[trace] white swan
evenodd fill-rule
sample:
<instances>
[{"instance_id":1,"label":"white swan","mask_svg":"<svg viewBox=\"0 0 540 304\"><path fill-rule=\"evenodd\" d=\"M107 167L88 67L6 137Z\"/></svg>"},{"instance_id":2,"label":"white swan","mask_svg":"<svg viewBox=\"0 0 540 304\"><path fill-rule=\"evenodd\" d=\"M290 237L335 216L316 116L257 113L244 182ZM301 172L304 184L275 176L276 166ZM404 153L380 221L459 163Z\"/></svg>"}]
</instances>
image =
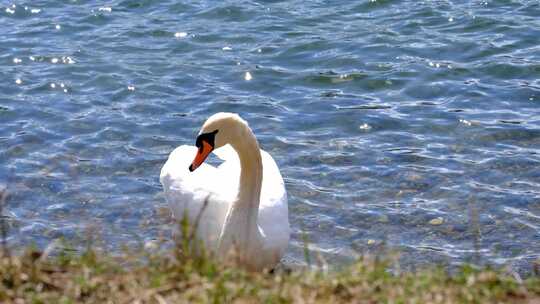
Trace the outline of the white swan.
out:
<instances>
[{"instance_id":1,"label":"white swan","mask_svg":"<svg viewBox=\"0 0 540 304\"><path fill-rule=\"evenodd\" d=\"M219 258L226 258L232 253L242 267L252 270L272 269L280 260L288 245L290 233L289 229L287 197L282 176L273 158L266 152L259 149L259 145L253 133L246 122L235 113L216 113L204 123L196 140L196 147L183 145L173 150L161 171L160 180L163 186L166 199L176 219L181 219L186 213L191 224L201 214L195 235ZM211 151L225 162L216 167L203 163ZM208 197L208 201L202 213L204 202Z\"/></svg>"}]
</instances>

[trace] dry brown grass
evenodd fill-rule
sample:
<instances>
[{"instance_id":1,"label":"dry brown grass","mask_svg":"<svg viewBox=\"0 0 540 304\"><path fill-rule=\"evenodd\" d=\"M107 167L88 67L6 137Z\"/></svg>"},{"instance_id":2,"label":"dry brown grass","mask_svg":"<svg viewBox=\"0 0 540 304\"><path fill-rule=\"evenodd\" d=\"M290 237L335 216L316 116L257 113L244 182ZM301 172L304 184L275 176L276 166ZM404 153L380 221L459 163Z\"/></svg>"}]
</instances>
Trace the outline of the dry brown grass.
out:
<instances>
[{"instance_id":1,"label":"dry brown grass","mask_svg":"<svg viewBox=\"0 0 540 304\"><path fill-rule=\"evenodd\" d=\"M139 252L127 253L119 257L111 257L90 250L82 255L62 254L55 257L42 257L40 252L30 251L21 257L0 257L0 303L181 303L206 302L223 303L227 302L250 303L260 302L275 303L340 303L344 302L365 303L517 303L531 303L540 299L540 282L537 277L518 282L512 277L490 270L477 271L467 267L463 268L458 274L451 276L441 269L434 269L396 275L389 273L387 263L366 258L343 270L330 273L308 270L273 273L248 273L233 267L221 266L208 257L191 257L185 254L175 254Z\"/></svg>"}]
</instances>

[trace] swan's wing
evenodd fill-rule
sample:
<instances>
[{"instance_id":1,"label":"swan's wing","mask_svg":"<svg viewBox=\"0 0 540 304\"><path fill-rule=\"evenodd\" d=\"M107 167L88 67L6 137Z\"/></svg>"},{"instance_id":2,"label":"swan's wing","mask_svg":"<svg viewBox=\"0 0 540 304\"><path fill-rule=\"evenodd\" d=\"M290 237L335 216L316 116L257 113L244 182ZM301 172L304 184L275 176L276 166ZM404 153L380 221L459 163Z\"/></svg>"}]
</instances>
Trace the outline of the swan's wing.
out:
<instances>
[{"instance_id":1,"label":"swan's wing","mask_svg":"<svg viewBox=\"0 0 540 304\"><path fill-rule=\"evenodd\" d=\"M188 168L197 152L197 147L183 145L177 148L170 154L168 159L161 171L160 180L164 190L165 197L176 219L182 219L185 213L192 225L202 211L197 230L198 237L203 240L208 247L214 248L217 243L228 208L236 193L230 189L238 185L238 180L230 177L228 172L219 168L203 163L197 170L190 172Z\"/></svg>"},{"instance_id":2,"label":"swan's wing","mask_svg":"<svg viewBox=\"0 0 540 304\"><path fill-rule=\"evenodd\" d=\"M215 150L212 152L215 154L221 159L225 161L239 161L238 154L230 144L227 144L222 147ZM239 166L238 169L240 169Z\"/></svg>"},{"instance_id":3,"label":"swan's wing","mask_svg":"<svg viewBox=\"0 0 540 304\"><path fill-rule=\"evenodd\" d=\"M271 155L265 151L261 150L263 165L263 180L261 192L261 197L259 215L258 221L264 238L264 249L268 254L277 256L277 262L284 253L288 245L290 233L288 214L288 204L287 195L284 182L277 165Z\"/></svg>"},{"instance_id":4,"label":"swan's wing","mask_svg":"<svg viewBox=\"0 0 540 304\"><path fill-rule=\"evenodd\" d=\"M198 151L196 147L183 145L177 148L170 154L168 159L161 171L160 180L165 191L176 190L180 191L185 194L189 194L195 197L200 195L205 196L211 193L210 185L205 177L212 176L216 173L216 168L210 165L204 163L195 171L191 173L188 169L189 165Z\"/></svg>"},{"instance_id":5,"label":"swan's wing","mask_svg":"<svg viewBox=\"0 0 540 304\"><path fill-rule=\"evenodd\" d=\"M287 196L283 178L277 165L271 155L262 149L261 153L263 165L263 179L261 193L261 203L260 208L277 207L275 206L283 207L287 207ZM285 208L281 210L287 210Z\"/></svg>"},{"instance_id":6,"label":"swan's wing","mask_svg":"<svg viewBox=\"0 0 540 304\"><path fill-rule=\"evenodd\" d=\"M213 151L223 162L218 166L218 170L223 173L229 180L228 186L230 187L229 190L231 197L231 202L235 201L236 197L238 193L239 185L240 173L241 169L239 157L237 153L231 145L228 144L224 146Z\"/></svg>"}]
</instances>

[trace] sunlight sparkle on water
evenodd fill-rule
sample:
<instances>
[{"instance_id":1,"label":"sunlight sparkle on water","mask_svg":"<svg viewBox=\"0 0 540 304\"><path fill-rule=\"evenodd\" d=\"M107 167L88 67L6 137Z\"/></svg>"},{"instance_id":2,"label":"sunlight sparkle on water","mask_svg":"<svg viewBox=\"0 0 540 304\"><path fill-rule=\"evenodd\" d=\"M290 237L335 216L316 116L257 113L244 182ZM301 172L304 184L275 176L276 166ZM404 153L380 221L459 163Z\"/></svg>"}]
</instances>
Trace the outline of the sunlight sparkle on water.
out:
<instances>
[{"instance_id":1,"label":"sunlight sparkle on water","mask_svg":"<svg viewBox=\"0 0 540 304\"><path fill-rule=\"evenodd\" d=\"M372 128L371 126L366 123L365 123L361 125L360 124L359 129L364 130L368 130Z\"/></svg>"},{"instance_id":2,"label":"sunlight sparkle on water","mask_svg":"<svg viewBox=\"0 0 540 304\"><path fill-rule=\"evenodd\" d=\"M460 119L459 121L464 124L468 126L471 126L472 124L472 122L464 119Z\"/></svg>"},{"instance_id":3,"label":"sunlight sparkle on water","mask_svg":"<svg viewBox=\"0 0 540 304\"><path fill-rule=\"evenodd\" d=\"M188 33L186 32L176 32L174 36L177 38L183 38L187 37Z\"/></svg>"},{"instance_id":4,"label":"sunlight sparkle on water","mask_svg":"<svg viewBox=\"0 0 540 304\"><path fill-rule=\"evenodd\" d=\"M75 62L71 57L67 56L63 56L62 58L62 62L66 64L74 64Z\"/></svg>"},{"instance_id":5,"label":"sunlight sparkle on water","mask_svg":"<svg viewBox=\"0 0 540 304\"><path fill-rule=\"evenodd\" d=\"M248 81L252 80L252 76L250 72L249 71L245 73L245 75L244 79L247 81Z\"/></svg>"}]
</instances>

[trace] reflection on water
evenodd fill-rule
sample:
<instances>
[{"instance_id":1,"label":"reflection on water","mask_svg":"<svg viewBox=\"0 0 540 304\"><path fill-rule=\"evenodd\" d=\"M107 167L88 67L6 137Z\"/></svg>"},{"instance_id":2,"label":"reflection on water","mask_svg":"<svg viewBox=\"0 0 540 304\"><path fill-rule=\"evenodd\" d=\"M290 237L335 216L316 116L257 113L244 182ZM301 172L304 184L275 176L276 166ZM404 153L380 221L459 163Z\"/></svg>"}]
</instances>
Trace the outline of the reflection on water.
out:
<instances>
[{"instance_id":1,"label":"reflection on water","mask_svg":"<svg viewBox=\"0 0 540 304\"><path fill-rule=\"evenodd\" d=\"M192 143L202 121L216 111L236 111L249 121L264 148L274 156L287 183L293 236L286 260L291 263L303 262L304 235L310 242L309 248L332 264L347 261L360 254L399 250L405 268L434 262L453 265L464 261L507 264L524 273L531 272L531 262L540 257L540 150L540 56L538 50L540 5L532 1L415 2L367 1L358 3L248 2L238 5L234 3L120 0L102 6L89 2L0 3L0 25L3 29L0 47L0 145L0 184L7 185L11 195L4 214L10 226L9 241L14 247L35 243L42 247L59 238L84 243L89 233L102 239L104 247L118 251L121 244L133 244L169 236L172 225L158 182L159 171L174 146Z\"/></svg>"}]
</instances>

